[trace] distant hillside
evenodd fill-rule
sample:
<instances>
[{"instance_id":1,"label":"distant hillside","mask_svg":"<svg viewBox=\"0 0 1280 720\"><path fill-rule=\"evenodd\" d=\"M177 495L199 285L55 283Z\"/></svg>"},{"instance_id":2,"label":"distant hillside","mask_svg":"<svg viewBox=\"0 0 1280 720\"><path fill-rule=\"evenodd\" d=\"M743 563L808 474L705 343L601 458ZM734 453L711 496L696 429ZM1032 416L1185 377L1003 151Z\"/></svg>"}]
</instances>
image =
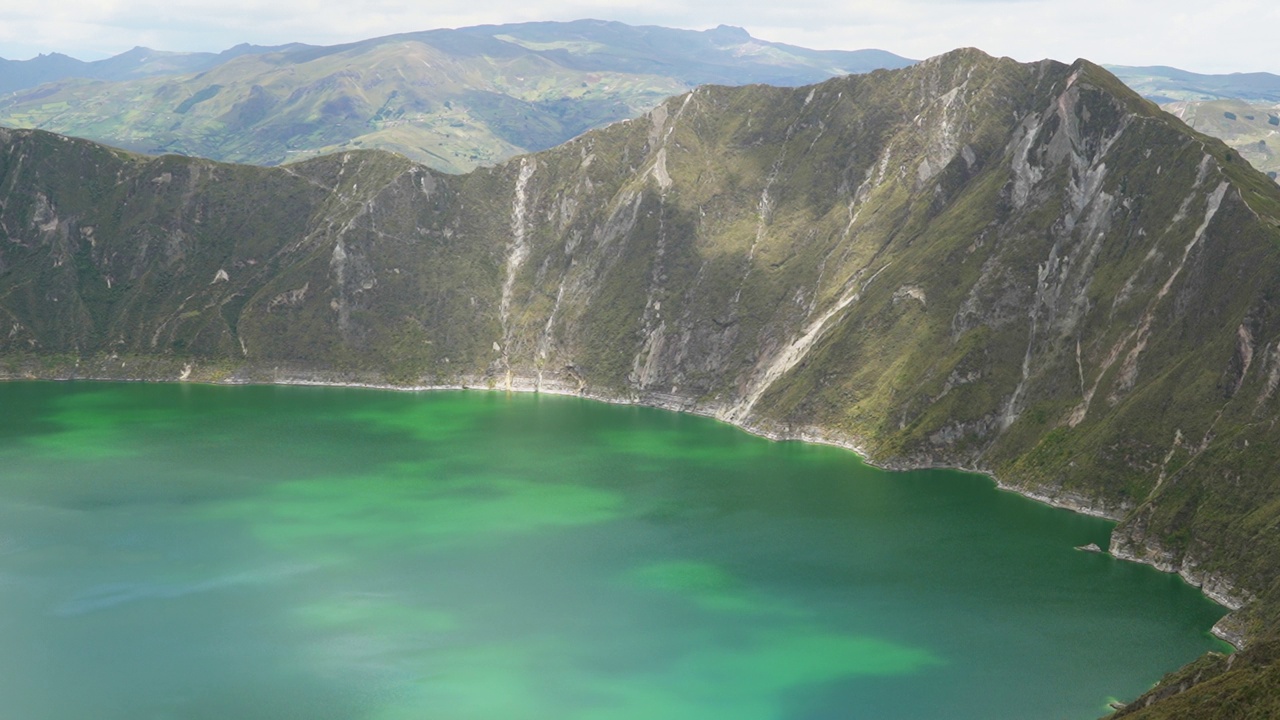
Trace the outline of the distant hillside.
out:
<instances>
[{"instance_id":1,"label":"distant hillside","mask_svg":"<svg viewBox=\"0 0 1280 720\"><path fill-rule=\"evenodd\" d=\"M122 57L76 66L66 56L42 56L39 67L72 69L55 81L21 89L0 100L0 125L53 130L136 151L190 155L267 166L355 147L391 150L441 170L458 172L557 145L587 130L644 113L667 97L706 83L740 85L756 83L795 86L845 74L910 65L913 61L880 50L817 51L754 39L745 30L723 26L702 32L588 20L565 23L532 23L410 33L327 47L297 45L256 49L244 46L218 54L152 54L147 62ZM0 83L19 83L9 66L0 66ZM120 76L126 67L150 69ZM177 70L160 71L162 60Z\"/></svg>"},{"instance_id":2,"label":"distant hillside","mask_svg":"<svg viewBox=\"0 0 1280 720\"><path fill-rule=\"evenodd\" d=\"M1216 100L1201 102L1178 102L1167 104L1163 108L1181 119L1196 130L1219 138L1240 152L1241 156L1273 179L1280 177L1280 103L1252 104L1239 100Z\"/></svg>"},{"instance_id":3,"label":"distant hillside","mask_svg":"<svg viewBox=\"0 0 1280 720\"><path fill-rule=\"evenodd\" d=\"M158 51L143 47L138 47L116 56L102 60L87 62L59 53L43 54L28 60L7 60L0 57L0 93L8 93L68 78L82 78L117 81L161 75L169 75L202 71L243 55L306 47L301 45L289 45L270 47L241 44L220 53L190 53Z\"/></svg>"},{"instance_id":4,"label":"distant hillside","mask_svg":"<svg viewBox=\"0 0 1280 720\"><path fill-rule=\"evenodd\" d=\"M1246 101L1275 103L1280 102L1280 75L1263 72L1220 74L1200 74L1166 66L1139 67L1107 65L1108 69L1127 85L1141 95L1159 104L1164 104L1177 101L1200 101L1226 99L1241 99Z\"/></svg>"}]
</instances>

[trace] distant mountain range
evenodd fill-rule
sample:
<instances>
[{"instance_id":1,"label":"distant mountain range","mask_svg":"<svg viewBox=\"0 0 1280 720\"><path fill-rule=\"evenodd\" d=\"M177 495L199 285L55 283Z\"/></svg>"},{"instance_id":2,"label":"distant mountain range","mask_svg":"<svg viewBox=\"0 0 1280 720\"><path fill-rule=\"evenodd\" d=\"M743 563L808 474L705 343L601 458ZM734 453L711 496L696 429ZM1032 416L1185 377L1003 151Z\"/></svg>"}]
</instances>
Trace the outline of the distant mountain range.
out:
<instances>
[{"instance_id":1,"label":"distant mountain range","mask_svg":"<svg viewBox=\"0 0 1280 720\"><path fill-rule=\"evenodd\" d=\"M1280 103L1280 75L1263 72L1220 74L1200 74L1164 66L1139 67L1108 65L1105 67L1142 96L1159 104L1165 104L1177 101L1203 101L1235 99L1259 103Z\"/></svg>"},{"instance_id":2,"label":"distant mountain range","mask_svg":"<svg viewBox=\"0 0 1280 720\"><path fill-rule=\"evenodd\" d=\"M486 26L410 33L327 47L294 44L275 47L241 45L221 53L165 53L139 48L108 60L86 63L59 54L0 64L0 125L54 130L141 152L185 154L265 166L355 147L389 149L444 171L460 172L519 154L553 147L589 129L642 114L670 96L704 84L797 86L845 74L908 66L914 61L881 50L817 51L756 39L740 28L724 26L703 32L585 20Z\"/></svg>"},{"instance_id":3,"label":"distant mountain range","mask_svg":"<svg viewBox=\"0 0 1280 720\"><path fill-rule=\"evenodd\" d=\"M28 60L7 60L0 57L0 93L7 93L70 78L81 78L111 81L121 81L153 76L200 72L245 54L259 54L308 47L300 44L273 46L258 46L244 43L219 53L157 51L141 46L107 59L87 62L59 53L43 54Z\"/></svg>"}]
</instances>

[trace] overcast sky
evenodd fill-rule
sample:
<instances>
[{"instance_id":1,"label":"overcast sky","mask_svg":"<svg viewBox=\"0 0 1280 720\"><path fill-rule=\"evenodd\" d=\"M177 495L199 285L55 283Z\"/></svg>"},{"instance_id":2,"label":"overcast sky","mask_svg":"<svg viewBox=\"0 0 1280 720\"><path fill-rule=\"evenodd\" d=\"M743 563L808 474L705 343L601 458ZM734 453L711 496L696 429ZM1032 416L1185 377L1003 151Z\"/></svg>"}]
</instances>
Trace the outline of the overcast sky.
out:
<instances>
[{"instance_id":1,"label":"overcast sky","mask_svg":"<svg viewBox=\"0 0 1280 720\"><path fill-rule=\"evenodd\" d=\"M87 60L100 59L140 45L162 50L219 51L242 42L267 45L295 42L333 44L400 32L493 23L591 18L696 29L725 24L745 27L754 37L821 49L879 48L921 59L961 46L976 46L990 53L1028 61L1048 57L1068 61L1082 56L1101 63L1136 65L1164 64L1202 72L1266 71L1280 74L1280 0L702 0L525 0L517 6L510 0L71 0L0 0L0 57L25 60L39 53L57 51Z\"/></svg>"}]
</instances>

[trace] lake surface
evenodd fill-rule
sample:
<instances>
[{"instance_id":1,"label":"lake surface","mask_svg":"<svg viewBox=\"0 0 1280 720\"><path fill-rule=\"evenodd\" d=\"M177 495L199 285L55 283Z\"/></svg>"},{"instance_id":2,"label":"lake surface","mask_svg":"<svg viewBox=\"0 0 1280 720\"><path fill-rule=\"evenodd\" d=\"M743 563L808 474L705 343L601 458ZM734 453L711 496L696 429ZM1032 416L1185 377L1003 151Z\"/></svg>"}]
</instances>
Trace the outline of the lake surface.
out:
<instances>
[{"instance_id":1,"label":"lake surface","mask_svg":"<svg viewBox=\"0 0 1280 720\"><path fill-rule=\"evenodd\" d=\"M1134 697L1168 671L1221 644L1206 632L1224 611L1175 577L1072 547L1106 540L1111 524L1001 493L984 477L948 471L882 473L839 449L766 441L708 419L569 398L465 391L414 394L354 389L67 383L0 383L0 717L102 719L726 720L1096 718L1109 699Z\"/></svg>"}]
</instances>

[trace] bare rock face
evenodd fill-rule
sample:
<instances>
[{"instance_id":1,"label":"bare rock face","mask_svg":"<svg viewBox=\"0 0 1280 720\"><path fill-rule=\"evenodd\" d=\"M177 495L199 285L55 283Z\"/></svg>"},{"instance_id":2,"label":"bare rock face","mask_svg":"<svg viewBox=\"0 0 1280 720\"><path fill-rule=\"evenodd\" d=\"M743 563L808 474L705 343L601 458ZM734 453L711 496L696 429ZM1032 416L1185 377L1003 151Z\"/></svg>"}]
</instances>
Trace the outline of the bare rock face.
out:
<instances>
[{"instance_id":1,"label":"bare rock face","mask_svg":"<svg viewBox=\"0 0 1280 720\"><path fill-rule=\"evenodd\" d=\"M1230 625L1236 638L1260 637L1279 629L1280 430L1275 424L1280 376L1280 187L1231 157L1228 148L1183 126L1088 62L1019 64L963 49L902 70L841 78L801 89L705 87L669 100L648 116L592 132L554 149L462 176L439 175L394 155L344 153L277 169L245 168L174 157L146 158L34 131L0 131L0 355L12 374L125 374L105 357L140 356L130 376L280 381L300 379L424 386L481 386L577 393L712 415L774 437L796 437L851 446L890 468L947 465L979 470L1032 497L1119 520L1111 552L1178 572L1239 612Z\"/></svg>"}]
</instances>

